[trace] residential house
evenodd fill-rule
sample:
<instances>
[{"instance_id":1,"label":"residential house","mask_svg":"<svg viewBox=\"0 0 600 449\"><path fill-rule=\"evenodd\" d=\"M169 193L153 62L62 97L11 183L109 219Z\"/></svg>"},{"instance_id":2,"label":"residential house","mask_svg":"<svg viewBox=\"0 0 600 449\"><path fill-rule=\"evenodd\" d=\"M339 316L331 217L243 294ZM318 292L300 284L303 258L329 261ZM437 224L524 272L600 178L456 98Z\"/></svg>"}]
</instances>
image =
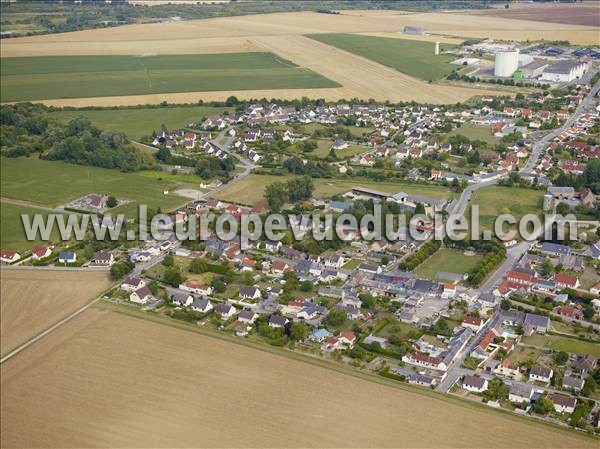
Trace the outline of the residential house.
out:
<instances>
[{"instance_id":1,"label":"residential house","mask_svg":"<svg viewBox=\"0 0 600 449\"><path fill-rule=\"evenodd\" d=\"M96 253L94 257L93 262L95 265L106 266L112 266L115 260L113 253L101 251Z\"/></svg>"},{"instance_id":2,"label":"residential house","mask_svg":"<svg viewBox=\"0 0 600 449\"><path fill-rule=\"evenodd\" d=\"M554 280L558 288L568 288L575 289L579 287L579 280L575 277L563 274L554 274Z\"/></svg>"},{"instance_id":3,"label":"residential house","mask_svg":"<svg viewBox=\"0 0 600 449\"><path fill-rule=\"evenodd\" d=\"M52 254L52 250L48 247L44 246L37 246L32 249L32 259L36 260L43 259L51 255Z\"/></svg>"},{"instance_id":4,"label":"residential house","mask_svg":"<svg viewBox=\"0 0 600 449\"><path fill-rule=\"evenodd\" d=\"M567 374L563 376L562 386L564 390L570 390L575 392L579 392L583 389L585 382L584 378L571 374Z\"/></svg>"},{"instance_id":5,"label":"residential house","mask_svg":"<svg viewBox=\"0 0 600 449\"><path fill-rule=\"evenodd\" d=\"M462 326L473 330L477 332L480 330L483 325L483 321L481 318L473 316L467 315L463 318Z\"/></svg>"},{"instance_id":6,"label":"residential house","mask_svg":"<svg viewBox=\"0 0 600 449\"><path fill-rule=\"evenodd\" d=\"M145 304L152 300L152 296L151 292L148 287L144 286L134 291L130 295L130 301L139 304Z\"/></svg>"},{"instance_id":7,"label":"residential house","mask_svg":"<svg viewBox=\"0 0 600 449\"><path fill-rule=\"evenodd\" d=\"M465 375L463 379L462 386L465 390L476 393L483 393L488 387L488 383L487 379L471 375Z\"/></svg>"},{"instance_id":8,"label":"residential house","mask_svg":"<svg viewBox=\"0 0 600 449\"><path fill-rule=\"evenodd\" d=\"M239 313L238 317L238 321L243 323L246 324L250 325L254 324L259 315L255 312L250 310L243 310Z\"/></svg>"},{"instance_id":9,"label":"residential house","mask_svg":"<svg viewBox=\"0 0 600 449\"><path fill-rule=\"evenodd\" d=\"M196 294L204 296L212 295L213 289L211 286L205 284L201 284L191 280L189 280L182 284L179 285L179 289Z\"/></svg>"},{"instance_id":10,"label":"residential house","mask_svg":"<svg viewBox=\"0 0 600 449\"><path fill-rule=\"evenodd\" d=\"M72 252L64 251L59 253L58 262L61 263L75 263L77 258L76 253Z\"/></svg>"},{"instance_id":11,"label":"residential house","mask_svg":"<svg viewBox=\"0 0 600 449\"><path fill-rule=\"evenodd\" d=\"M206 313L212 310L213 306L210 300L204 298L200 298L195 300L194 300L192 304L191 305L192 310L202 313Z\"/></svg>"},{"instance_id":12,"label":"residential house","mask_svg":"<svg viewBox=\"0 0 600 449\"><path fill-rule=\"evenodd\" d=\"M534 393L534 389L532 385L523 383L513 382L510 387L509 394L509 401L518 404L529 403L532 398Z\"/></svg>"},{"instance_id":13,"label":"residential house","mask_svg":"<svg viewBox=\"0 0 600 449\"><path fill-rule=\"evenodd\" d=\"M289 322L289 320L281 315L274 314L270 316L268 323L269 327L276 328L282 328L286 326Z\"/></svg>"},{"instance_id":14,"label":"residential house","mask_svg":"<svg viewBox=\"0 0 600 449\"><path fill-rule=\"evenodd\" d=\"M191 294L187 293L180 292L176 292L171 296L171 300L173 304L180 306L186 307L190 306L194 302L194 298Z\"/></svg>"},{"instance_id":15,"label":"residential house","mask_svg":"<svg viewBox=\"0 0 600 449\"><path fill-rule=\"evenodd\" d=\"M139 277L133 276L129 276L123 282L120 287L121 289L132 292L139 289L140 288L144 287L146 284L145 280Z\"/></svg>"},{"instance_id":16,"label":"residential house","mask_svg":"<svg viewBox=\"0 0 600 449\"><path fill-rule=\"evenodd\" d=\"M552 393L547 397L554 403L554 408L557 413L563 413L572 414L575 409L577 400L573 397L569 396L561 395L557 393Z\"/></svg>"},{"instance_id":17,"label":"residential house","mask_svg":"<svg viewBox=\"0 0 600 449\"><path fill-rule=\"evenodd\" d=\"M236 309L232 305L223 303L218 303L214 308L215 313L223 320L227 320L234 316L236 313Z\"/></svg>"},{"instance_id":18,"label":"residential house","mask_svg":"<svg viewBox=\"0 0 600 449\"><path fill-rule=\"evenodd\" d=\"M529 375L529 380L540 382L545 384L549 384L553 375L553 369L549 368L539 365L534 365L531 369Z\"/></svg>"},{"instance_id":19,"label":"residential house","mask_svg":"<svg viewBox=\"0 0 600 449\"><path fill-rule=\"evenodd\" d=\"M239 294L241 298L246 299L257 299L261 297L261 293L259 289L257 287L253 286L242 286L241 288L240 286Z\"/></svg>"},{"instance_id":20,"label":"residential house","mask_svg":"<svg viewBox=\"0 0 600 449\"><path fill-rule=\"evenodd\" d=\"M570 306L558 306L553 309L553 313L565 317L572 319L581 320L583 319L583 314L582 310L576 307Z\"/></svg>"}]
</instances>

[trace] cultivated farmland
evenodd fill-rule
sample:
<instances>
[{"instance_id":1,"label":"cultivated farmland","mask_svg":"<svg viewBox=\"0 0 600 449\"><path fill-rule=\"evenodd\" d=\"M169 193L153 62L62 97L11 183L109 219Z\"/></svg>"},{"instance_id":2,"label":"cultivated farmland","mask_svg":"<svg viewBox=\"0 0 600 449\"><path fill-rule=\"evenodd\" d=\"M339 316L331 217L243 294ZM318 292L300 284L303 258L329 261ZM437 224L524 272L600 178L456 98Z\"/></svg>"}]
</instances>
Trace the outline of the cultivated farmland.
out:
<instances>
[{"instance_id":1,"label":"cultivated farmland","mask_svg":"<svg viewBox=\"0 0 600 449\"><path fill-rule=\"evenodd\" d=\"M220 114L228 108L197 106L177 106L179 107L157 108L107 109L95 110L67 110L52 112L49 116L63 122L67 122L73 118L83 116L89 119L93 125L105 131L113 132L118 131L124 131L131 139L138 140L145 136L149 136L153 130L159 130L163 123L169 129L178 129L189 123L199 123L202 118Z\"/></svg>"},{"instance_id":2,"label":"cultivated farmland","mask_svg":"<svg viewBox=\"0 0 600 449\"><path fill-rule=\"evenodd\" d=\"M0 352L3 356L16 347L32 338L67 316L93 299L110 286L111 281L106 271L98 272L38 270L34 272L30 270L5 269L0 271L1 282L0 309L0 333L1 339Z\"/></svg>"},{"instance_id":3,"label":"cultivated farmland","mask_svg":"<svg viewBox=\"0 0 600 449\"><path fill-rule=\"evenodd\" d=\"M401 191L411 194L423 195L438 199L451 197L452 192L445 187L432 185L421 185L412 183L391 181L377 182L369 179L359 178L352 178L348 179L313 179L315 188L313 198L328 198L349 191L355 186L370 188L390 193L395 193ZM264 190L266 186L274 182L289 180L294 176L259 175L253 174L240 181L225 188L213 196L217 199L250 205L259 204L264 204ZM340 150L340 154L344 151Z\"/></svg>"},{"instance_id":4,"label":"cultivated farmland","mask_svg":"<svg viewBox=\"0 0 600 449\"><path fill-rule=\"evenodd\" d=\"M1 72L2 102L14 101L111 96L139 95L174 92L312 88L337 87L337 84L309 70L301 68L270 53L255 52L251 53L196 55L169 55L140 57L126 56L68 56L3 58Z\"/></svg>"},{"instance_id":5,"label":"cultivated farmland","mask_svg":"<svg viewBox=\"0 0 600 449\"><path fill-rule=\"evenodd\" d=\"M147 446L158 447L273 447L294 443L294 447L469 447L481 428L486 428L485 438L478 438L476 445L481 448L546 447L549 439L554 447L595 447L596 442L583 436L441 397L427 390L409 390L376 378L372 382L322 367L319 362L303 363L293 354L284 355L276 350L258 350L196 333L190 327L176 324L166 326L101 308L89 310L23 354L1 365L2 447L90 447L96 445L115 447ZM298 416L311 425L298 425ZM436 422L436 432L431 432L431 422Z\"/></svg>"},{"instance_id":6,"label":"cultivated farmland","mask_svg":"<svg viewBox=\"0 0 600 449\"><path fill-rule=\"evenodd\" d=\"M313 34L308 37L377 62L395 69L410 76L424 80L438 80L452 71L453 67L449 64L455 57L446 54L434 55L435 43L413 40L346 34ZM454 46L445 44L441 46L441 52L453 48Z\"/></svg>"},{"instance_id":7,"label":"cultivated farmland","mask_svg":"<svg viewBox=\"0 0 600 449\"><path fill-rule=\"evenodd\" d=\"M49 161L30 158L2 158L0 165L2 194L4 197L33 202L37 204L54 207L90 193L112 194L118 198L128 199L133 202L114 209L115 213L135 214L138 204L145 204L153 208L161 207L165 212L186 203L185 199L170 192L186 185L169 179L158 178L136 173L125 173L115 170L69 164L58 161ZM26 173L27 177L22 176Z\"/></svg>"}]
</instances>

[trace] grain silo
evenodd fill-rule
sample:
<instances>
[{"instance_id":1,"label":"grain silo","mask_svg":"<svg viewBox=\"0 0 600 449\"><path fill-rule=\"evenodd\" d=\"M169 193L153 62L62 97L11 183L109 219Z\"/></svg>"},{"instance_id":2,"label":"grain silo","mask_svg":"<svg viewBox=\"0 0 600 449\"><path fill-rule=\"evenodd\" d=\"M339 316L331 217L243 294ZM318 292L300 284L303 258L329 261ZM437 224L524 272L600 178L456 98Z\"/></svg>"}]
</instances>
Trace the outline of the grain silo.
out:
<instances>
[{"instance_id":1,"label":"grain silo","mask_svg":"<svg viewBox=\"0 0 600 449\"><path fill-rule=\"evenodd\" d=\"M440 53L440 42L436 42L435 44L435 48L434 53L435 55L439 55Z\"/></svg>"},{"instance_id":2,"label":"grain silo","mask_svg":"<svg viewBox=\"0 0 600 449\"><path fill-rule=\"evenodd\" d=\"M502 51L498 51L495 56L494 76L502 77L510 77L518 69L519 63L519 51L517 48L516 50Z\"/></svg>"}]
</instances>

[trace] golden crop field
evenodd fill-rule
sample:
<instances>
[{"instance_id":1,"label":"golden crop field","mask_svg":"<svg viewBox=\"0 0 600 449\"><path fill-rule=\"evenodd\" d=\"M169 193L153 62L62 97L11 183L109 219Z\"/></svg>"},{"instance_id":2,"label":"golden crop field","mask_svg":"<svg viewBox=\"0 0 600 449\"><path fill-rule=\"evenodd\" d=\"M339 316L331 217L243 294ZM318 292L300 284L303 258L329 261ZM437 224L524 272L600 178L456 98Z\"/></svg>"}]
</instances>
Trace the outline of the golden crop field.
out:
<instances>
[{"instance_id":1,"label":"golden crop field","mask_svg":"<svg viewBox=\"0 0 600 449\"><path fill-rule=\"evenodd\" d=\"M333 100L356 97L366 99L399 101L414 100L422 102L451 103L465 100L474 95L493 94L497 91L426 83L378 63L305 37L312 33L357 33L380 36L454 43L464 37L488 37L506 39L565 39L575 43L596 43L598 34L596 27L528 21L463 13L408 13L396 11L344 11L341 15L322 14L311 12L264 14L156 24L138 24L106 29L87 30L69 33L45 35L1 40L2 56L93 55L125 55L228 53L235 52L264 51L272 52L325 76L342 85L338 88L309 89L250 90L176 93L45 100L47 104L57 106L91 106L132 105L165 101L184 102L223 100L232 94L241 99L256 98L274 98L291 99L303 96ZM404 36L399 32L407 25L424 27L431 34L427 36Z\"/></svg>"},{"instance_id":2,"label":"golden crop field","mask_svg":"<svg viewBox=\"0 0 600 449\"><path fill-rule=\"evenodd\" d=\"M48 328L92 300L104 290L110 286L111 281L106 271L99 272L40 270L27 270L5 269L0 271L0 354L4 355Z\"/></svg>"},{"instance_id":3,"label":"golden crop field","mask_svg":"<svg viewBox=\"0 0 600 449\"><path fill-rule=\"evenodd\" d=\"M1 447L380 447L577 448L596 447L596 441L580 435L438 396L427 390L422 392L391 386L391 382L374 378L374 382L281 355L276 351L263 351L140 317L113 311L105 307L93 307L54 333L1 366Z\"/></svg>"}]
</instances>

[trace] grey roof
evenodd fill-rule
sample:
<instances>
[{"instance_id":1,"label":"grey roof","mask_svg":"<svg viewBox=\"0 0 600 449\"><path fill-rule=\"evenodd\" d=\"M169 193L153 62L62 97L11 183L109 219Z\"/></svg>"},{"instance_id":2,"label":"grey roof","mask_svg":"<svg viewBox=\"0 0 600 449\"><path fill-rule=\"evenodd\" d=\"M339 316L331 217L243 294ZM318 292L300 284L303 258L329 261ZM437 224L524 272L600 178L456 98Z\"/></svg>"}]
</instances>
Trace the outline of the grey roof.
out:
<instances>
[{"instance_id":1,"label":"grey roof","mask_svg":"<svg viewBox=\"0 0 600 449\"><path fill-rule=\"evenodd\" d=\"M548 65L548 62L543 60L537 60L529 63L521 67L521 69L530 70L534 70Z\"/></svg>"},{"instance_id":2,"label":"grey roof","mask_svg":"<svg viewBox=\"0 0 600 449\"><path fill-rule=\"evenodd\" d=\"M256 313L250 310L243 310L239 313L238 318L249 320L253 319Z\"/></svg>"},{"instance_id":3,"label":"grey roof","mask_svg":"<svg viewBox=\"0 0 600 449\"><path fill-rule=\"evenodd\" d=\"M269 320L269 323L281 326L284 326L287 322L288 321L285 317L278 315L274 314L273 316L272 314Z\"/></svg>"},{"instance_id":4,"label":"grey roof","mask_svg":"<svg viewBox=\"0 0 600 449\"><path fill-rule=\"evenodd\" d=\"M526 398L531 398L531 397L533 393L533 387L531 384L527 384L514 382L511 386L510 389L510 394Z\"/></svg>"},{"instance_id":5,"label":"grey roof","mask_svg":"<svg viewBox=\"0 0 600 449\"><path fill-rule=\"evenodd\" d=\"M569 396L562 395L555 393L553 393L549 395L549 397L553 403L564 407L575 407L576 403L576 398Z\"/></svg>"},{"instance_id":6,"label":"grey roof","mask_svg":"<svg viewBox=\"0 0 600 449\"><path fill-rule=\"evenodd\" d=\"M463 385L466 386L470 386L475 387L481 389L485 384L485 379L480 377L469 375L465 375L463 381Z\"/></svg>"},{"instance_id":7,"label":"grey roof","mask_svg":"<svg viewBox=\"0 0 600 449\"><path fill-rule=\"evenodd\" d=\"M563 60L555 63L548 67L546 70L547 73L564 74L568 74L575 68L583 63L577 61L571 60Z\"/></svg>"},{"instance_id":8,"label":"grey roof","mask_svg":"<svg viewBox=\"0 0 600 449\"><path fill-rule=\"evenodd\" d=\"M582 378L574 376L568 375L563 376L563 381L562 385L564 386L573 388L578 389L582 389L584 385L584 381Z\"/></svg>"},{"instance_id":9,"label":"grey roof","mask_svg":"<svg viewBox=\"0 0 600 449\"><path fill-rule=\"evenodd\" d=\"M547 378L550 377L551 373L551 369L540 365L536 365L532 367L530 371L530 375L534 375Z\"/></svg>"},{"instance_id":10,"label":"grey roof","mask_svg":"<svg viewBox=\"0 0 600 449\"><path fill-rule=\"evenodd\" d=\"M542 327L548 329L550 325L550 321L548 317L543 316L531 313L527 313L524 320L524 325L526 326L528 325L536 327Z\"/></svg>"},{"instance_id":11,"label":"grey roof","mask_svg":"<svg viewBox=\"0 0 600 449\"><path fill-rule=\"evenodd\" d=\"M239 292L241 297L242 296L253 297L256 293L257 287L251 286L241 286Z\"/></svg>"},{"instance_id":12,"label":"grey roof","mask_svg":"<svg viewBox=\"0 0 600 449\"><path fill-rule=\"evenodd\" d=\"M192 307L197 309L204 310L208 305L210 300L201 298L200 299L196 299L192 304Z\"/></svg>"},{"instance_id":13,"label":"grey roof","mask_svg":"<svg viewBox=\"0 0 600 449\"><path fill-rule=\"evenodd\" d=\"M542 242L541 250L544 252L549 252L559 254L570 254L571 250L569 246L558 244L550 242L544 242L543 244Z\"/></svg>"}]
</instances>

